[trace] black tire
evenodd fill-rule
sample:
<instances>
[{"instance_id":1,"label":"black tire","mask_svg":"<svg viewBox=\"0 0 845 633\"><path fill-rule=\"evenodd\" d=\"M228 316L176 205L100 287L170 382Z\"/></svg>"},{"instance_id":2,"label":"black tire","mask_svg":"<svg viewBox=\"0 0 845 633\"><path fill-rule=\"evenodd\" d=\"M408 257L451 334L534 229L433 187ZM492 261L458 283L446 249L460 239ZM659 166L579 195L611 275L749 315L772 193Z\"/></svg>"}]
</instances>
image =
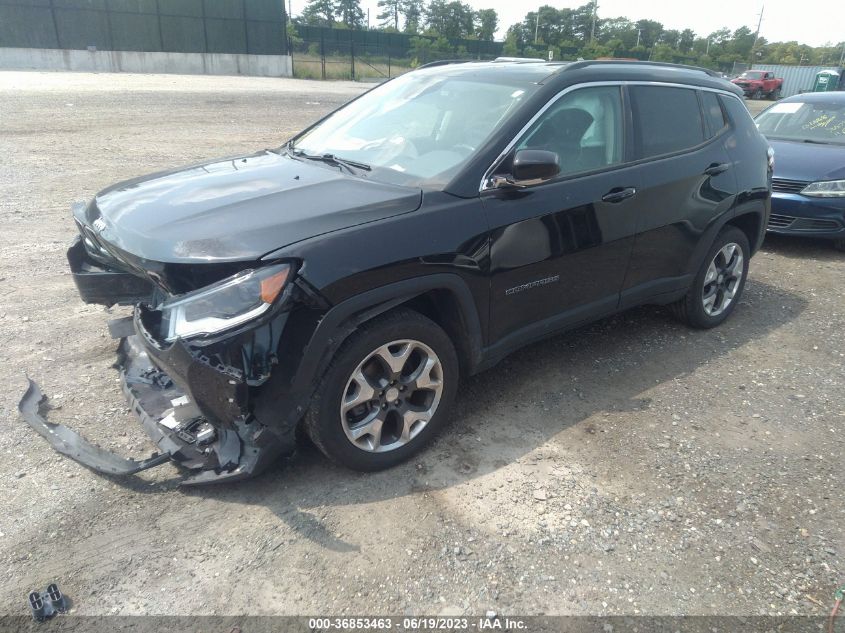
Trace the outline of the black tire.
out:
<instances>
[{"instance_id":1,"label":"black tire","mask_svg":"<svg viewBox=\"0 0 845 633\"><path fill-rule=\"evenodd\" d=\"M775 101L780 99L781 97L781 88L777 88L771 92L769 96L770 99Z\"/></svg>"},{"instance_id":2,"label":"black tire","mask_svg":"<svg viewBox=\"0 0 845 633\"><path fill-rule=\"evenodd\" d=\"M762 98L762 93L761 89L757 88L758 89L755 89L751 96L751 99L756 100L758 100Z\"/></svg>"},{"instance_id":3,"label":"black tire","mask_svg":"<svg viewBox=\"0 0 845 633\"><path fill-rule=\"evenodd\" d=\"M329 459L348 468L361 471L375 471L391 467L407 459L422 449L445 424L457 389L459 366L455 347L447 334L435 322L412 310L400 308L364 324L343 343L318 385L310 408L304 418L304 429L313 442ZM438 402L431 417L418 433L405 443L380 453L359 447L348 437L344 425L348 424L345 414L341 414L342 402L353 374L362 363L383 346L398 340L408 340L421 343L434 353L439 363L442 388ZM377 411L379 407L373 405L379 398L360 405ZM401 425L396 413L389 423Z\"/></svg>"},{"instance_id":4,"label":"black tire","mask_svg":"<svg viewBox=\"0 0 845 633\"><path fill-rule=\"evenodd\" d=\"M747 277L750 252L748 240L744 232L734 226L726 226L718 233L712 245L708 251L689 291L681 300L670 306L673 313L679 320L694 328L707 329L719 325L727 319L740 301ZM742 275L731 300L720 313L712 315L705 310L703 295L706 275L711 263L725 246L732 243L738 245L742 255Z\"/></svg>"},{"instance_id":5,"label":"black tire","mask_svg":"<svg viewBox=\"0 0 845 633\"><path fill-rule=\"evenodd\" d=\"M845 239L838 239L833 242L834 248L838 249L837 250L845 252Z\"/></svg>"}]
</instances>

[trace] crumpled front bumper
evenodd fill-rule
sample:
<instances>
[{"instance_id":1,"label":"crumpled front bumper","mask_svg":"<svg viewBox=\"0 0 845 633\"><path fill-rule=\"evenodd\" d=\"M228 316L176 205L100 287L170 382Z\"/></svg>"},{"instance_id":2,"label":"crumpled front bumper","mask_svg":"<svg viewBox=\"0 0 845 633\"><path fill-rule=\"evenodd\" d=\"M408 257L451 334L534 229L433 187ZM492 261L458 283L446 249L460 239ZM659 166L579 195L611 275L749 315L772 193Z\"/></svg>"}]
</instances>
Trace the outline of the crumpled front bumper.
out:
<instances>
[{"instance_id":1,"label":"crumpled front bumper","mask_svg":"<svg viewBox=\"0 0 845 633\"><path fill-rule=\"evenodd\" d=\"M125 320L110 328L113 332L129 334L121 338L116 366L120 374L122 388L128 404L160 451L141 461L126 459L95 446L66 426L49 422L41 412L44 396L32 380L18 407L27 423L47 440L55 450L96 471L111 475L130 475L172 460L182 467L198 472L182 481L183 486L244 479L261 472L288 446L281 437L255 421L246 410L247 387L243 379L224 367L215 367L203 356L180 341L165 348L157 345L144 329L137 308L132 323L134 333L129 332L130 321Z\"/></svg>"}]
</instances>

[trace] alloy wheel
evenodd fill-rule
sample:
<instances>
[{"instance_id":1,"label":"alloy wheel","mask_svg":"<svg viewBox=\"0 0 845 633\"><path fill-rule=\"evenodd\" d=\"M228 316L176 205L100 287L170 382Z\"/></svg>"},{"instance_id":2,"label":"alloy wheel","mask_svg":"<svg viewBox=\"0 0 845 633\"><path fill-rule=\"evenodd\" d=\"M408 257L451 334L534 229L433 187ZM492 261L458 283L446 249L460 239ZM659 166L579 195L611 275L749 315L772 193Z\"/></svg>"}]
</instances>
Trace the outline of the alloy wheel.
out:
<instances>
[{"instance_id":1,"label":"alloy wheel","mask_svg":"<svg viewBox=\"0 0 845 633\"><path fill-rule=\"evenodd\" d=\"M705 313L712 317L718 316L730 306L734 299L741 283L743 275L743 253L741 247L733 242L726 244L716 253L707 270L704 280L702 291L702 300Z\"/></svg>"},{"instance_id":2,"label":"alloy wheel","mask_svg":"<svg viewBox=\"0 0 845 633\"><path fill-rule=\"evenodd\" d=\"M443 371L441 361L430 347L417 340L403 339L385 344L368 354L352 373L344 390L340 408L341 423L346 436L357 448L370 452L384 452L400 448L418 436L435 414L443 392Z\"/></svg>"}]
</instances>

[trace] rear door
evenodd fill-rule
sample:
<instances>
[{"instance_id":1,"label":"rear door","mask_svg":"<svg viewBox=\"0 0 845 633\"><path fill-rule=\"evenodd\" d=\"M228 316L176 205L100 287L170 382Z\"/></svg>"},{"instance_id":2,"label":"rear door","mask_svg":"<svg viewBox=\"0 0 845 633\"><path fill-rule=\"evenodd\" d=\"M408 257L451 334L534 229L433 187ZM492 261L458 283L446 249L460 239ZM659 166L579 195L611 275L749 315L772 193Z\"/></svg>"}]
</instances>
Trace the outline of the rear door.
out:
<instances>
[{"instance_id":1,"label":"rear door","mask_svg":"<svg viewBox=\"0 0 845 633\"><path fill-rule=\"evenodd\" d=\"M706 230L722 216L731 212L736 192L734 169L725 145L730 137L724 114L715 93L690 87L655 85L629 85L628 90L632 106L635 157L639 162L637 168L638 193L636 238L621 297L621 307L634 305L663 294L671 294L688 287L697 268L694 254Z\"/></svg>"}]
</instances>

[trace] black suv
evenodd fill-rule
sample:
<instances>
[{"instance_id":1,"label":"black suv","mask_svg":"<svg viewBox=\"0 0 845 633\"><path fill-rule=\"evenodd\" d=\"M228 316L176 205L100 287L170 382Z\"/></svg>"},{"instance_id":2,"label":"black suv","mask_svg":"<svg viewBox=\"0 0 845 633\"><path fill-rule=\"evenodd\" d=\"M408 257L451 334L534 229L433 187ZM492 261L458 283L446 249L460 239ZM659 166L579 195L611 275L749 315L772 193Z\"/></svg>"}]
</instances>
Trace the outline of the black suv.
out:
<instances>
[{"instance_id":1,"label":"black suv","mask_svg":"<svg viewBox=\"0 0 845 633\"><path fill-rule=\"evenodd\" d=\"M480 372L529 342L644 303L669 305L690 326L708 328L725 321L740 299L750 259L762 242L770 208L771 155L734 86L706 70L662 64L611 61L562 64L501 61L433 64L384 83L338 109L279 148L136 179L113 186L73 211L80 234L67 255L84 302L135 305L133 316L109 322L119 350L124 392L161 451L145 461L127 460L97 448L66 427L48 422L37 412L41 393L33 382L20 404L26 420L61 452L107 473L133 473L171 458L195 472L186 483L228 480L256 474L291 444L299 426L327 456L353 469L374 470L397 464L419 450L444 423L461 377Z\"/></svg>"}]
</instances>

